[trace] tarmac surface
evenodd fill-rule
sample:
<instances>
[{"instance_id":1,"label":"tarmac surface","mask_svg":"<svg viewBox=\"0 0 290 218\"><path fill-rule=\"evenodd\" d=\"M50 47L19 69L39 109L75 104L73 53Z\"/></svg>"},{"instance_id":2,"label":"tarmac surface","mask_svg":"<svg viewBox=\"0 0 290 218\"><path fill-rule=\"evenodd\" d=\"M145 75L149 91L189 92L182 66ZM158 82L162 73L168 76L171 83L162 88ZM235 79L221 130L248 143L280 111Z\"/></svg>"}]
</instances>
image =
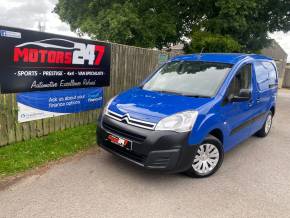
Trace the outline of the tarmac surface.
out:
<instances>
[{"instance_id":1,"label":"tarmac surface","mask_svg":"<svg viewBox=\"0 0 290 218\"><path fill-rule=\"evenodd\" d=\"M252 137L225 155L224 164L216 174L206 179L191 179L181 174L170 175L148 171L135 166L102 150L97 152L88 153L80 157L53 165L44 172L35 173L22 179L0 191L0 217L35 217L39 218L46 217L176 217L290 217L290 91L281 90L279 94L276 114L270 135L266 138Z\"/></svg>"}]
</instances>

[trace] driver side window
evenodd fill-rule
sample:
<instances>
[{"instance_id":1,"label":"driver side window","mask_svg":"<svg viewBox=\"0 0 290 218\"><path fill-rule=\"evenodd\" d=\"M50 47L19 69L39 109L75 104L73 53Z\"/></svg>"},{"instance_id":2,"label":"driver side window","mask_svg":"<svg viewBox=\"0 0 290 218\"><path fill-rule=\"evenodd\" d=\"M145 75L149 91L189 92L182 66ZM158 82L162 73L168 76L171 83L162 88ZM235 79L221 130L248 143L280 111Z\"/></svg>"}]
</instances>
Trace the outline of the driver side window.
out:
<instances>
[{"instance_id":1,"label":"driver side window","mask_svg":"<svg viewBox=\"0 0 290 218\"><path fill-rule=\"evenodd\" d=\"M251 89L252 85L252 68L251 64L246 64L237 72L231 83L229 87L227 96L239 96L241 90L243 89L247 89L247 90Z\"/></svg>"}]
</instances>

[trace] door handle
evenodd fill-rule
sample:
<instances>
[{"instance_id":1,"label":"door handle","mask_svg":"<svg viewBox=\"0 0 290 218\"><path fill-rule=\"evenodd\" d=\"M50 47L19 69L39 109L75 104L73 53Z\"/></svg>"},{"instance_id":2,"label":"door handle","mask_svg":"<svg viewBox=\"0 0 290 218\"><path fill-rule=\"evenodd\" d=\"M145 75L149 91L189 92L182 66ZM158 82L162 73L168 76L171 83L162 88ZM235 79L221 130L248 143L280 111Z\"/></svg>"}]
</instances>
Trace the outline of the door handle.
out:
<instances>
[{"instance_id":1,"label":"door handle","mask_svg":"<svg viewBox=\"0 0 290 218\"><path fill-rule=\"evenodd\" d=\"M277 88L278 84L274 83L276 84L269 84L269 88Z\"/></svg>"},{"instance_id":2,"label":"door handle","mask_svg":"<svg viewBox=\"0 0 290 218\"><path fill-rule=\"evenodd\" d=\"M253 105L253 100L250 100L248 104L249 107L252 107Z\"/></svg>"}]
</instances>

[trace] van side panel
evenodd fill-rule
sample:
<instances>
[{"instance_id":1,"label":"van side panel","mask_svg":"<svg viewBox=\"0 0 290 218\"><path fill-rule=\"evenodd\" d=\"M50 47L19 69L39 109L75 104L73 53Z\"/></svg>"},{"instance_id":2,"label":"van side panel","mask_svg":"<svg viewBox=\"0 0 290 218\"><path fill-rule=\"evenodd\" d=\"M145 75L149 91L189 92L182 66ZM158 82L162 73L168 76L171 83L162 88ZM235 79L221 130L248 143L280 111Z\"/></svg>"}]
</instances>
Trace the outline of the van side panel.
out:
<instances>
[{"instance_id":1,"label":"van side panel","mask_svg":"<svg viewBox=\"0 0 290 218\"><path fill-rule=\"evenodd\" d=\"M273 107L275 107L277 94L278 84L277 72L275 64L271 62L267 61L256 61L254 64L254 81L255 79L254 86L253 99L254 103L253 108L253 112L258 119L254 122L253 121L251 133L252 135L262 128L263 125L267 116L268 111ZM272 77L274 73L274 78Z\"/></svg>"}]
</instances>

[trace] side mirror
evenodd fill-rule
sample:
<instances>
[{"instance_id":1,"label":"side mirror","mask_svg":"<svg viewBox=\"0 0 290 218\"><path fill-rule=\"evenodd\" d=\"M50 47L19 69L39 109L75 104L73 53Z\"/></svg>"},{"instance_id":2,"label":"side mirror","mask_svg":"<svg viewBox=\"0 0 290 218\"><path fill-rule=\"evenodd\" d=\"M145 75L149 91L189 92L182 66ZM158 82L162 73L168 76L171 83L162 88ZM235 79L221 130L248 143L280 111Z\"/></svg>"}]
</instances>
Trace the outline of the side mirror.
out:
<instances>
[{"instance_id":1,"label":"side mirror","mask_svg":"<svg viewBox=\"0 0 290 218\"><path fill-rule=\"evenodd\" d=\"M248 101L251 97L251 90L249 89L241 89L239 94L239 98L240 97L248 98Z\"/></svg>"},{"instance_id":2,"label":"side mirror","mask_svg":"<svg viewBox=\"0 0 290 218\"><path fill-rule=\"evenodd\" d=\"M247 89L241 89L239 93L239 96L235 96L233 95L229 96L229 99L228 97L229 102L242 102L247 101L251 99L251 90Z\"/></svg>"}]
</instances>

